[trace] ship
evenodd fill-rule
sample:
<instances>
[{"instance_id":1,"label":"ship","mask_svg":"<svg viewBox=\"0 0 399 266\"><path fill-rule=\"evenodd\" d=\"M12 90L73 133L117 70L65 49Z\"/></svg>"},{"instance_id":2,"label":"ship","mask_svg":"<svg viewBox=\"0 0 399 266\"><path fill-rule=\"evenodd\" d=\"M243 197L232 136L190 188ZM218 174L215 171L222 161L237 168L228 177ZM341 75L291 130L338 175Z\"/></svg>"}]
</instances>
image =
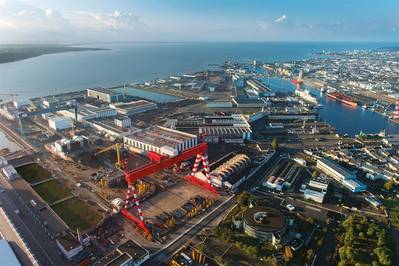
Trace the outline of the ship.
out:
<instances>
[{"instance_id":1,"label":"ship","mask_svg":"<svg viewBox=\"0 0 399 266\"><path fill-rule=\"evenodd\" d=\"M297 90L299 89L295 90L295 95L299 96L302 99L307 102L315 104L318 104L318 101L316 97L312 96L308 89L302 90Z\"/></svg>"},{"instance_id":2,"label":"ship","mask_svg":"<svg viewBox=\"0 0 399 266\"><path fill-rule=\"evenodd\" d=\"M331 92L327 93L327 96L328 98L336 100L350 106L355 107L357 106L357 103L353 97L348 96L336 91L337 92Z\"/></svg>"}]
</instances>

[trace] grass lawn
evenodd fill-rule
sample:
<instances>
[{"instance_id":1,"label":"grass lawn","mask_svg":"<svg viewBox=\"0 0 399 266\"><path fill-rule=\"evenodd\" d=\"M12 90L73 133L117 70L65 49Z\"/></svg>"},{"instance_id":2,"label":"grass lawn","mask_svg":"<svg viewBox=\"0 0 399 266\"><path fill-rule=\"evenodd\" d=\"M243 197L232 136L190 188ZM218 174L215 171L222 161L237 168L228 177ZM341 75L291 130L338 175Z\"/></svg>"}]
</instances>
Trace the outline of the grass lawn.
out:
<instances>
[{"instance_id":1,"label":"grass lawn","mask_svg":"<svg viewBox=\"0 0 399 266\"><path fill-rule=\"evenodd\" d=\"M70 191L65 187L59 183L53 180L37 185L38 186L33 186L33 188L46 202L50 204L58 200L62 199L71 195Z\"/></svg>"},{"instance_id":2,"label":"grass lawn","mask_svg":"<svg viewBox=\"0 0 399 266\"><path fill-rule=\"evenodd\" d=\"M386 208L389 216L389 220L394 227L399 228L399 200L397 199L384 199L383 201L384 205Z\"/></svg>"},{"instance_id":3,"label":"grass lawn","mask_svg":"<svg viewBox=\"0 0 399 266\"><path fill-rule=\"evenodd\" d=\"M97 224L101 221L102 217L100 213L82 201L77 198L74 198L67 200L53 206L52 207L53 209L64 221L72 230L76 230L78 228L81 230L85 230L94 228Z\"/></svg>"},{"instance_id":4,"label":"grass lawn","mask_svg":"<svg viewBox=\"0 0 399 266\"><path fill-rule=\"evenodd\" d=\"M34 183L40 181L50 178L51 176L50 172L43 168L39 165L35 163L31 164L16 168L17 171L26 181L30 183Z\"/></svg>"}]
</instances>

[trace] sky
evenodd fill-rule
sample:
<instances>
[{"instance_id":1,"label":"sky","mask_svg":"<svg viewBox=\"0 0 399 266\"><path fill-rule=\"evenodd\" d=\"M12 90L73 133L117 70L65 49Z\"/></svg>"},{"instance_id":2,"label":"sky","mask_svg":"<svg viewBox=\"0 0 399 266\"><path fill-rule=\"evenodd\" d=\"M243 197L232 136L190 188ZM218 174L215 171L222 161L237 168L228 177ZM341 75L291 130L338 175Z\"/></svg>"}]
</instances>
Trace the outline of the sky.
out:
<instances>
[{"instance_id":1,"label":"sky","mask_svg":"<svg viewBox=\"0 0 399 266\"><path fill-rule=\"evenodd\" d=\"M393 0L271 0L74 0L0 0L0 43L76 43L134 41L303 41L399 41L399 0Z\"/></svg>"}]
</instances>

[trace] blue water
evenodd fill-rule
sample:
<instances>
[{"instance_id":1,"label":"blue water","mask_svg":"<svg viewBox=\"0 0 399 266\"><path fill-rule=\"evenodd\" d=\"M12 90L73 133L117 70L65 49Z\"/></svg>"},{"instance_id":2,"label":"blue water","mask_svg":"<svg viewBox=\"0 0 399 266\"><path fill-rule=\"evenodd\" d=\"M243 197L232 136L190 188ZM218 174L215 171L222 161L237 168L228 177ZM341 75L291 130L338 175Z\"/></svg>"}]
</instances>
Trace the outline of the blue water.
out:
<instances>
[{"instance_id":1,"label":"blue water","mask_svg":"<svg viewBox=\"0 0 399 266\"><path fill-rule=\"evenodd\" d=\"M134 88L127 88L126 91L128 95L135 96L148 99L152 101L159 102L159 103L172 102L180 99L181 98L171 95L163 94L147 91L142 90ZM119 90L123 92L123 89Z\"/></svg>"},{"instance_id":2,"label":"blue water","mask_svg":"<svg viewBox=\"0 0 399 266\"><path fill-rule=\"evenodd\" d=\"M338 132L353 136L357 134L361 131L365 133L377 133L385 129L387 133L399 133L399 124L395 124L391 122L385 117L375 112L369 110L365 110L360 107L351 107L330 99L326 97L326 94L321 94L320 91L314 88L308 88L314 96L316 96L324 107L318 111L322 120L334 126ZM295 90L295 86L290 81L277 78L268 78L263 81L270 86L274 91L292 92Z\"/></svg>"},{"instance_id":3,"label":"blue water","mask_svg":"<svg viewBox=\"0 0 399 266\"><path fill-rule=\"evenodd\" d=\"M227 60L256 60L269 61L293 60L310 57L311 53L326 50L372 49L389 44L345 43L286 43L272 42L270 43L132 43L110 44L93 44L89 47L98 47L112 49L107 51L74 52L46 55L25 60L3 64L0 64L0 93L11 92L19 93L21 98L26 98L34 96L40 96L97 86L113 86L133 82L140 82L157 78L162 78L170 75L203 70L213 63L221 63Z\"/></svg>"},{"instance_id":4,"label":"blue water","mask_svg":"<svg viewBox=\"0 0 399 266\"><path fill-rule=\"evenodd\" d=\"M267 62L294 60L309 58L314 52L327 51L335 51L359 49L375 49L379 47L396 45L389 43L332 43L276 42L262 43L139 43L97 44L85 45L91 47L109 48L112 50L104 51L76 52L47 55L16 62L0 64L0 93L18 93L20 98L27 98L52 94L98 86L112 86L166 77L171 75L197 71L209 68L209 64L221 63L227 60L249 61L254 59ZM375 116L368 111L364 114L356 112L349 116L354 119L349 122L346 110L341 110L339 106L334 105L332 110L328 111L329 106L322 111L322 118L331 123L341 132L350 134L357 133L359 129L369 130L374 132L384 128L391 130L389 123L383 117ZM146 93L148 98L159 97L158 101L168 101L167 96L151 95ZM142 92L133 91L137 95ZM396 127L392 130L396 131Z\"/></svg>"}]
</instances>

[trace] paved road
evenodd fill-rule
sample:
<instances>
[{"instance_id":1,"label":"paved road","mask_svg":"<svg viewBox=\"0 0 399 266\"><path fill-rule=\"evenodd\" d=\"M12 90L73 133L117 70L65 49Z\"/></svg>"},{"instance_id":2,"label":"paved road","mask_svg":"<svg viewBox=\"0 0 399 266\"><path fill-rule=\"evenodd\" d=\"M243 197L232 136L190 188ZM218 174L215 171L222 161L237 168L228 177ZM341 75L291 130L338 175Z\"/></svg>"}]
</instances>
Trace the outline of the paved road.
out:
<instances>
[{"instance_id":1,"label":"paved road","mask_svg":"<svg viewBox=\"0 0 399 266\"><path fill-rule=\"evenodd\" d=\"M3 239L7 240L10 245L17 256L22 265L33 265L34 259L35 258L31 258L30 252L26 248L22 241L9 223L3 209L0 213L0 239Z\"/></svg>"},{"instance_id":2,"label":"paved road","mask_svg":"<svg viewBox=\"0 0 399 266\"><path fill-rule=\"evenodd\" d=\"M64 260L59 256L55 241L50 239L45 233L44 231L35 220L28 210L24 205L23 201L20 200L16 193L4 178L3 176L0 176L0 186L4 188L6 192L0 193L0 199L3 205L3 208L10 218L33 253L41 265L67 265L67 261ZM14 213L17 208L19 210L19 214Z\"/></svg>"}]
</instances>

